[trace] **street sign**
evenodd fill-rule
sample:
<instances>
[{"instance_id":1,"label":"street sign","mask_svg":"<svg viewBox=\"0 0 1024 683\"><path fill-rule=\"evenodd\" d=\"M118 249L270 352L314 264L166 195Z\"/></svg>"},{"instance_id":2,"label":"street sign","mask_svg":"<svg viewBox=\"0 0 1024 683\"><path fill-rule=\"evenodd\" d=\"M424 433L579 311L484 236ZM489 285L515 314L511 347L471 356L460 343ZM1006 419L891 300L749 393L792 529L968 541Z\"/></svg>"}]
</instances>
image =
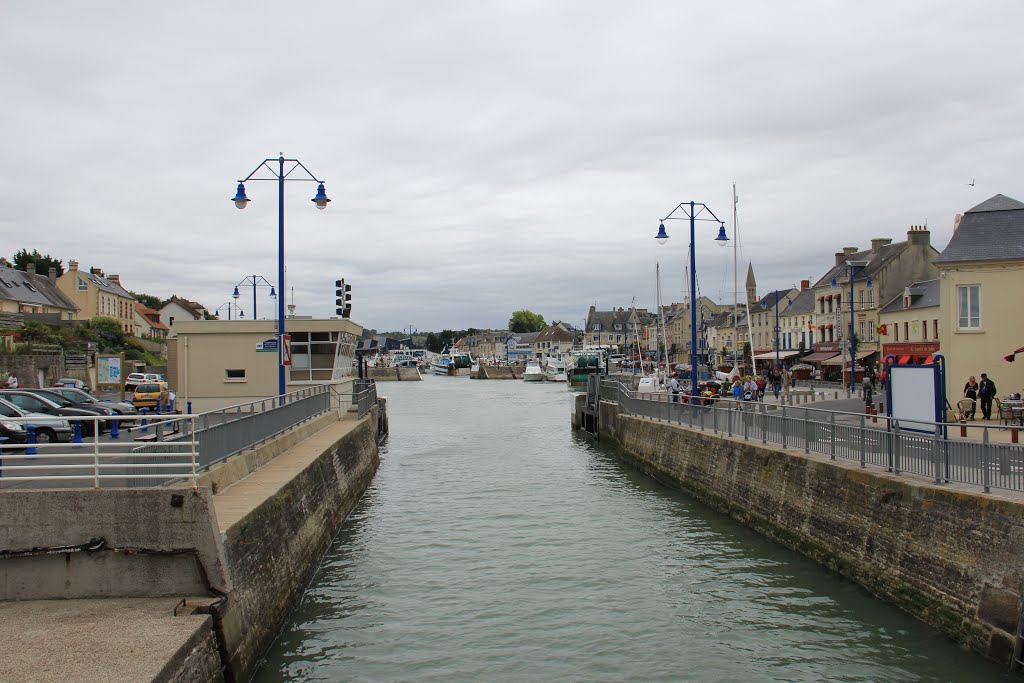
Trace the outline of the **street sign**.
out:
<instances>
[{"instance_id":1,"label":"street sign","mask_svg":"<svg viewBox=\"0 0 1024 683\"><path fill-rule=\"evenodd\" d=\"M257 352L278 352L278 341L276 338L272 338L256 343L255 348Z\"/></svg>"},{"instance_id":2,"label":"street sign","mask_svg":"<svg viewBox=\"0 0 1024 683\"><path fill-rule=\"evenodd\" d=\"M281 364L284 366L290 366L292 361L291 352L291 338L289 334L285 334L281 336L282 341L281 356Z\"/></svg>"}]
</instances>

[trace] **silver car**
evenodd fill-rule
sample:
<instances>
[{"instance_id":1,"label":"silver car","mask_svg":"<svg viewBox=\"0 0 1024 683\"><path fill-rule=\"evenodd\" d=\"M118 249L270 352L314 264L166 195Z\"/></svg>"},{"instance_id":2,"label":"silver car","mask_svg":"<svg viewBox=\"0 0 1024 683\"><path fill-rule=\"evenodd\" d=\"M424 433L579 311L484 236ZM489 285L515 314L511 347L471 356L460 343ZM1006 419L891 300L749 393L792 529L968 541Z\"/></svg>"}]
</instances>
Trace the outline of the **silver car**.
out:
<instances>
[{"instance_id":1,"label":"silver car","mask_svg":"<svg viewBox=\"0 0 1024 683\"><path fill-rule=\"evenodd\" d=\"M28 412L10 402L0 399L0 416L11 418L25 418L18 421L24 426L31 425L35 426L36 442L40 444L71 441L73 434L72 428L69 421L45 414Z\"/></svg>"}]
</instances>

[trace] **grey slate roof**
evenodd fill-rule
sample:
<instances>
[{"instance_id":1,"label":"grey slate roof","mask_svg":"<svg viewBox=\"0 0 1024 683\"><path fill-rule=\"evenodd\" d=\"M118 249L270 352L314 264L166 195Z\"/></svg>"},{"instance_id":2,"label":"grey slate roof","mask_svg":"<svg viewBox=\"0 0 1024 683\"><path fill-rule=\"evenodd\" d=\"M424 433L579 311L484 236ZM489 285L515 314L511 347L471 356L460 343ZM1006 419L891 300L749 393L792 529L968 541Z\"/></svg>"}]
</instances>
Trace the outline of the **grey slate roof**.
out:
<instances>
[{"instance_id":1,"label":"grey slate roof","mask_svg":"<svg viewBox=\"0 0 1024 683\"><path fill-rule=\"evenodd\" d=\"M121 297L134 300L134 297L126 290L118 284L107 278L85 271L78 270L77 273L78 277L93 283L99 290Z\"/></svg>"},{"instance_id":2,"label":"grey slate roof","mask_svg":"<svg viewBox=\"0 0 1024 683\"><path fill-rule=\"evenodd\" d=\"M934 263L950 263L967 261L1005 260L1024 259L1024 203L1003 195L997 194L966 212L963 216L949 243L936 259Z\"/></svg>"},{"instance_id":3,"label":"grey slate roof","mask_svg":"<svg viewBox=\"0 0 1024 683\"><path fill-rule=\"evenodd\" d=\"M772 309L774 311L776 300L776 293L778 296L778 302L780 314L786 308L788 297L793 288L788 288L785 290L778 290L770 292L762 297L759 302L762 310Z\"/></svg>"},{"instance_id":4,"label":"grey slate roof","mask_svg":"<svg viewBox=\"0 0 1024 683\"><path fill-rule=\"evenodd\" d=\"M911 301L909 306L904 306L904 291L880 309L880 313L889 313L929 307L935 307L940 305L940 288L938 279L914 282L908 288L911 295Z\"/></svg>"},{"instance_id":5,"label":"grey slate roof","mask_svg":"<svg viewBox=\"0 0 1024 683\"><path fill-rule=\"evenodd\" d=\"M813 289L805 289L800 291L786 310L786 315L798 315L813 314L815 306L815 298ZM784 313L780 309L780 316Z\"/></svg>"},{"instance_id":6,"label":"grey slate roof","mask_svg":"<svg viewBox=\"0 0 1024 683\"><path fill-rule=\"evenodd\" d=\"M846 261L867 261L865 268L857 270L854 277L855 281L865 280L868 276L874 276L888 263L897 256L909 246L909 241L880 246L877 252L873 252L870 248L848 256L843 263L834 266L829 270L814 284L815 288L829 285L834 277L838 281L847 280L848 272Z\"/></svg>"},{"instance_id":7,"label":"grey slate roof","mask_svg":"<svg viewBox=\"0 0 1024 683\"><path fill-rule=\"evenodd\" d=\"M30 305L54 307L77 312L78 308L47 276L40 274L32 274L5 266L0 265L0 298Z\"/></svg>"}]
</instances>

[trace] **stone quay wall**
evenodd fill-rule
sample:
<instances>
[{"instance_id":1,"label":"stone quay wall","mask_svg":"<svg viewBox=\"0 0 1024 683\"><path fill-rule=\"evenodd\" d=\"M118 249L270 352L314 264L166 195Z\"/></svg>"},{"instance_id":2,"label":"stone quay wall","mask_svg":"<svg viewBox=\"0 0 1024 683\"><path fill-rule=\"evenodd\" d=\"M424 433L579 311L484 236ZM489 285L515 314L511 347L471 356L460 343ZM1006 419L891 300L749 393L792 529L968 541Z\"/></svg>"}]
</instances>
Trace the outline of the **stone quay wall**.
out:
<instances>
[{"instance_id":1,"label":"stone quay wall","mask_svg":"<svg viewBox=\"0 0 1024 683\"><path fill-rule=\"evenodd\" d=\"M371 367L366 369L366 374L367 378L377 381L421 381L422 377L419 369L411 367L397 368L375 368Z\"/></svg>"},{"instance_id":2,"label":"stone quay wall","mask_svg":"<svg viewBox=\"0 0 1024 683\"><path fill-rule=\"evenodd\" d=\"M810 557L991 660L1011 665L1024 592L1024 504L1019 500L859 468L858 464L819 458L773 446L619 414L617 404L602 402L599 409L600 437L618 442L626 459L658 479L678 487L775 540ZM575 406L580 413L583 396Z\"/></svg>"},{"instance_id":3,"label":"stone quay wall","mask_svg":"<svg viewBox=\"0 0 1024 683\"><path fill-rule=\"evenodd\" d=\"M303 470L295 473L277 492L224 532L224 547L234 587L220 616L231 671L237 680L246 680L252 676L261 658L270 646L283 620L300 596L342 523L368 486L379 465L376 428L376 408L358 426L325 451Z\"/></svg>"}]
</instances>

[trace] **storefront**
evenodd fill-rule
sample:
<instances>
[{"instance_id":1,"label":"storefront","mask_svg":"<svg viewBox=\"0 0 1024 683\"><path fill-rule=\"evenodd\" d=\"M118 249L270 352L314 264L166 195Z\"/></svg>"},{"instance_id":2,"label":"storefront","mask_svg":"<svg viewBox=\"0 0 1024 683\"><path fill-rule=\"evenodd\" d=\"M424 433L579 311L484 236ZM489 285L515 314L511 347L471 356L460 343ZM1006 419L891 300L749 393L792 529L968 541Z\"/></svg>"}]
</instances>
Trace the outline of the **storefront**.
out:
<instances>
[{"instance_id":1,"label":"storefront","mask_svg":"<svg viewBox=\"0 0 1024 683\"><path fill-rule=\"evenodd\" d=\"M891 355L895 357L895 362L899 364L927 364L932 362L932 356L939 352L939 341L932 342L912 342L890 343L882 344L882 360Z\"/></svg>"}]
</instances>

